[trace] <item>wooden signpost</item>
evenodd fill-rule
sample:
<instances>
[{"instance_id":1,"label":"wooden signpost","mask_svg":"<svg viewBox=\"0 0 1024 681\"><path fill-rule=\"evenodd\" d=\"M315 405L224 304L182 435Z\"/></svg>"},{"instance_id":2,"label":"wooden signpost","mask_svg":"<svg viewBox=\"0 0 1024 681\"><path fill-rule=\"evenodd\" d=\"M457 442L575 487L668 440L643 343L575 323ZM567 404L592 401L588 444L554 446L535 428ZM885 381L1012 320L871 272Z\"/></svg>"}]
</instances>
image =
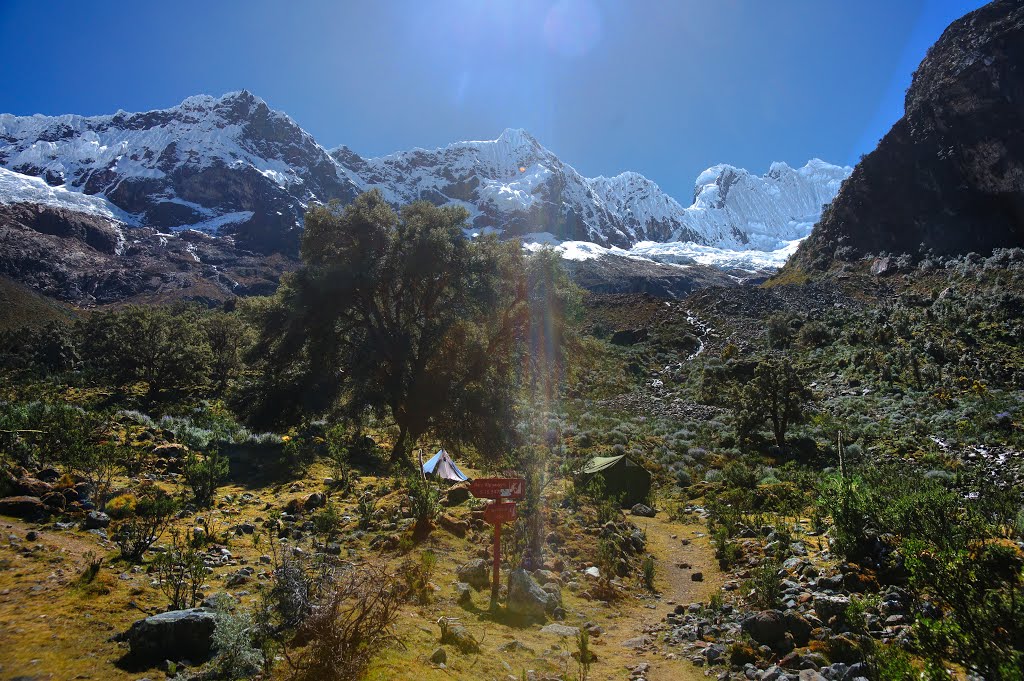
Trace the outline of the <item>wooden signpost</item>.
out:
<instances>
[{"instance_id":1,"label":"wooden signpost","mask_svg":"<svg viewBox=\"0 0 1024 681\"><path fill-rule=\"evenodd\" d=\"M525 498L525 478L483 478L470 481L469 491L478 498L515 500Z\"/></svg>"},{"instance_id":2,"label":"wooden signpost","mask_svg":"<svg viewBox=\"0 0 1024 681\"><path fill-rule=\"evenodd\" d=\"M494 526L493 573L492 579L491 602L492 608L497 605L500 580L501 540L501 527L503 523L514 522L517 518L517 507L514 500L525 498L525 480L521 478L485 478L471 481L469 490L476 497L497 500L484 508L484 520Z\"/></svg>"}]
</instances>

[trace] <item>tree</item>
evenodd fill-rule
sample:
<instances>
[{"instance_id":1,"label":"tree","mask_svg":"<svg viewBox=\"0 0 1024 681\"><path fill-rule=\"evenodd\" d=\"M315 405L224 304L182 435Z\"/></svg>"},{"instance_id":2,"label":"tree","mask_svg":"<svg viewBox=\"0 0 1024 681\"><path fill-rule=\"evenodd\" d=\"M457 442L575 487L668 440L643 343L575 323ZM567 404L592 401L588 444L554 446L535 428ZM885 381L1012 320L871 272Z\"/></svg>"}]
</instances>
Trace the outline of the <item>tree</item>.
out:
<instances>
[{"instance_id":1,"label":"tree","mask_svg":"<svg viewBox=\"0 0 1024 681\"><path fill-rule=\"evenodd\" d=\"M187 454L183 468L183 476L187 485L191 488L196 502L200 507L209 507L218 488L228 476L229 468L229 463L227 458L221 455L216 447L208 449L207 454L203 456L191 451Z\"/></svg>"},{"instance_id":2,"label":"tree","mask_svg":"<svg viewBox=\"0 0 1024 681\"><path fill-rule=\"evenodd\" d=\"M223 393L231 379L237 376L243 365L244 350L252 343L252 330L238 314L224 311L216 311L204 315L201 321L202 329L205 334L210 353L209 373L217 393Z\"/></svg>"},{"instance_id":3,"label":"tree","mask_svg":"<svg viewBox=\"0 0 1024 681\"><path fill-rule=\"evenodd\" d=\"M405 459L418 438L429 431L443 431L451 444L471 444L484 453L500 451L512 432L517 353L526 331L522 255L517 245L486 237L470 241L461 231L469 214L459 207L436 207L426 202L411 203L398 214L373 190L343 209L336 203L309 209L301 249L303 266L283 282L273 302L261 311L261 335L252 354L263 361L263 380L249 392L255 422L295 422L303 416L335 410L357 422L367 409L380 417L391 416L398 428L391 459Z\"/></svg>"},{"instance_id":4,"label":"tree","mask_svg":"<svg viewBox=\"0 0 1024 681\"><path fill-rule=\"evenodd\" d=\"M181 389L205 382L210 355L209 347L199 325L197 312L189 308L175 310L159 307L129 306L118 311L96 314L85 323L85 354L91 364L109 380L123 384L146 382L148 389L148 398L155 399L162 391Z\"/></svg>"},{"instance_id":5,"label":"tree","mask_svg":"<svg viewBox=\"0 0 1024 681\"><path fill-rule=\"evenodd\" d=\"M785 437L790 425L800 422L804 416L804 405L811 397L810 390L806 387L788 359L769 358L759 362L755 370L753 379L746 384L737 403L736 414L738 429L741 433L749 433L759 425L770 422L776 445L785 448Z\"/></svg>"}]
</instances>

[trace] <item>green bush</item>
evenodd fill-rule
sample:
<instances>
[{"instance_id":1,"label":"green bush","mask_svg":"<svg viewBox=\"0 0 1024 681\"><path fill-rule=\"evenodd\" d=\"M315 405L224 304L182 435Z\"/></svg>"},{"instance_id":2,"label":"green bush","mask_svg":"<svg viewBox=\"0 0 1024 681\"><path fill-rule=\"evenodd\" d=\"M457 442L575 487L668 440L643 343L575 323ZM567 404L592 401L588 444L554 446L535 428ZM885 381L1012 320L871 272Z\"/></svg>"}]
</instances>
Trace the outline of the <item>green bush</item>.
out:
<instances>
[{"instance_id":1,"label":"green bush","mask_svg":"<svg viewBox=\"0 0 1024 681\"><path fill-rule=\"evenodd\" d=\"M212 664L222 678L231 680L251 678L259 673L265 664L263 652L256 642L258 629L250 613L240 609L232 611L230 598L222 597L217 599L215 607L215 628L212 638L213 645L216 655Z\"/></svg>"},{"instance_id":2,"label":"green bush","mask_svg":"<svg viewBox=\"0 0 1024 681\"><path fill-rule=\"evenodd\" d=\"M221 455L217 449L213 448L204 456L190 451L186 457L183 468L183 477L190 488L197 504L202 507L210 506L217 489L227 477L229 469L229 464L227 458Z\"/></svg>"},{"instance_id":3,"label":"green bush","mask_svg":"<svg viewBox=\"0 0 1024 681\"><path fill-rule=\"evenodd\" d=\"M412 508L412 516L416 521L417 528L424 528L429 526L440 512L440 493L437 485L418 474L413 474L407 481L407 486Z\"/></svg>"},{"instance_id":4,"label":"green bush","mask_svg":"<svg viewBox=\"0 0 1024 681\"><path fill-rule=\"evenodd\" d=\"M753 605L760 609L773 609L778 608L782 601L781 567L780 563L774 560L767 560L752 571L749 582L750 600Z\"/></svg>"},{"instance_id":5,"label":"green bush","mask_svg":"<svg viewBox=\"0 0 1024 681\"><path fill-rule=\"evenodd\" d=\"M201 587L207 575L203 554L194 548L187 539L180 536L177 532L172 530L172 542L169 548L155 557L152 564L159 586L169 601L169 610L178 610L195 607Z\"/></svg>"},{"instance_id":6,"label":"green bush","mask_svg":"<svg viewBox=\"0 0 1024 681\"><path fill-rule=\"evenodd\" d=\"M642 565L642 580L645 588L650 591L654 591L655 586L654 583L656 569L656 565L653 556L649 555L644 558Z\"/></svg>"},{"instance_id":7,"label":"green bush","mask_svg":"<svg viewBox=\"0 0 1024 681\"><path fill-rule=\"evenodd\" d=\"M172 498L159 489L150 489L140 494L137 502L134 516L117 524L114 528L113 538L119 549L122 558L132 562L139 562L145 553L164 533L177 509L177 505Z\"/></svg>"}]
</instances>

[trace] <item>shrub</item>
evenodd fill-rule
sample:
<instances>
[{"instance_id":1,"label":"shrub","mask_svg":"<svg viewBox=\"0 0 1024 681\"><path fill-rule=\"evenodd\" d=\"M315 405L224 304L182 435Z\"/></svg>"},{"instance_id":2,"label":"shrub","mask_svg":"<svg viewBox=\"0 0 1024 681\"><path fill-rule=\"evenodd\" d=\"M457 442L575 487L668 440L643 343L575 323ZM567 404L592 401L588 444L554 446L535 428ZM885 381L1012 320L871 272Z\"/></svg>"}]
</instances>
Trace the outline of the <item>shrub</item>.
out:
<instances>
[{"instance_id":1,"label":"shrub","mask_svg":"<svg viewBox=\"0 0 1024 681\"><path fill-rule=\"evenodd\" d=\"M215 606L215 628L212 639L216 655L212 665L220 673L220 678L233 679L249 678L258 674L265 663L263 652L255 643L257 629L250 613L239 609L233 612L231 608L231 599L227 597L217 598Z\"/></svg>"},{"instance_id":2,"label":"shrub","mask_svg":"<svg viewBox=\"0 0 1024 681\"><path fill-rule=\"evenodd\" d=\"M405 579L407 590L407 595L412 598L420 605L428 605L431 592L431 583L437 563L437 556L433 551L427 550L420 554L418 561L406 561L403 565L401 570Z\"/></svg>"},{"instance_id":3,"label":"shrub","mask_svg":"<svg viewBox=\"0 0 1024 681\"><path fill-rule=\"evenodd\" d=\"M749 582L751 603L760 609L773 609L778 607L781 602L782 588L780 574L781 565L776 561L768 560L753 570Z\"/></svg>"},{"instance_id":4,"label":"shrub","mask_svg":"<svg viewBox=\"0 0 1024 681\"><path fill-rule=\"evenodd\" d=\"M722 470L722 481L727 487L750 490L754 489L758 483L758 476L755 470L754 470L741 461L730 461Z\"/></svg>"},{"instance_id":5,"label":"shrub","mask_svg":"<svg viewBox=\"0 0 1024 681\"><path fill-rule=\"evenodd\" d=\"M90 550L83 555L86 561L86 566L79 578L79 582L86 585L92 583L98 574L104 560L103 556L97 556L96 553Z\"/></svg>"},{"instance_id":6,"label":"shrub","mask_svg":"<svg viewBox=\"0 0 1024 681\"><path fill-rule=\"evenodd\" d=\"M376 499L370 492L365 492L359 499L357 503L358 520L357 525L359 530L367 530L371 525L376 504Z\"/></svg>"},{"instance_id":7,"label":"shrub","mask_svg":"<svg viewBox=\"0 0 1024 681\"><path fill-rule=\"evenodd\" d=\"M172 538L171 547L166 551L157 555L153 562L153 566L159 586L170 602L169 610L177 610L195 607L202 584L207 574L203 555L193 547L186 538L182 538L177 531L172 530Z\"/></svg>"},{"instance_id":8,"label":"shrub","mask_svg":"<svg viewBox=\"0 0 1024 681\"><path fill-rule=\"evenodd\" d=\"M825 325L816 321L809 321L802 326L798 335L798 340L801 345L810 348L820 348L829 345L832 341L831 334Z\"/></svg>"},{"instance_id":9,"label":"shrub","mask_svg":"<svg viewBox=\"0 0 1024 681\"><path fill-rule=\"evenodd\" d=\"M578 681L587 681L592 663L596 657L590 652L589 643L589 630L585 627L580 627L576 640L577 646L576 656L579 664Z\"/></svg>"},{"instance_id":10,"label":"shrub","mask_svg":"<svg viewBox=\"0 0 1024 681\"><path fill-rule=\"evenodd\" d=\"M654 558L650 554L644 558L642 565L642 580L645 588L653 592L655 587L654 583L656 567Z\"/></svg>"},{"instance_id":11,"label":"shrub","mask_svg":"<svg viewBox=\"0 0 1024 681\"><path fill-rule=\"evenodd\" d=\"M782 313L777 313L768 317L766 321L767 340L770 348L777 349L785 349L789 347L792 342L793 336L790 317L786 314Z\"/></svg>"},{"instance_id":12,"label":"shrub","mask_svg":"<svg viewBox=\"0 0 1024 681\"><path fill-rule=\"evenodd\" d=\"M407 485L410 498L413 517L416 521L416 528L421 530L429 527L440 511L440 495L438 487L418 474L410 477Z\"/></svg>"},{"instance_id":13,"label":"shrub","mask_svg":"<svg viewBox=\"0 0 1024 681\"><path fill-rule=\"evenodd\" d=\"M332 502L329 502L313 516L312 520L314 533L323 537L325 542L330 541L340 526L341 522L341 515L336 505Z\"/></svg>"},{"instance_id":14,"label":"shrub","mask_svg":"<svg viewBox=\"0 0 1024 681\"><path fill-rule=\"evenodd\" d=\"M676 485L681 488L687 488L693 483L692 476L688 470L684 468L678 468L674 474Z\"/></svg>"},{"instance_id":15,"label":"shrub","mask_svg":"<svg viewBox=\"0 0 1024 681\"><path fill-rule=\"evenodd\" d=\"M184 463L183 473L186 483L191 489L196 503L202 507L210 506L217 489L227 477L229 466L227 458L222 456L216 448L208 450L207 456L202 456L194 452L189 452Z\"/></svg>"},{"instance_id":16,"label":"shrub","mask_svg":"<svg viewBox=\"0 0 1024 681\"><path fill-rule=\"evenodd\" d=\"M139 496L136 506L135 516L116 525L113 537L120 551L121 557L132 562L139 562L144 554L163 534L176 510L176 505L173 499L161 490L152 489Z\"/></svg>"},{"instance_id":17,"label":"shrub","mask_svg":"<svg viewBox=\"0 0 1024 681\"><path fill-rule=\"evenodd\" d=\"M902 681L913 678L917 678L919 673L913 665L909 654L895 645L874 645L866 660L872 673L870 678L880 681Z\"/></svg>"},{"instance_id":18,"label":"shrub","mask_svg":"<svg viewBox=\"0 0 1024 681\"><path fill-rule=\"evenodd\" d=\"M116 519L122 519L131 516L135 511L138 500L135 495L129 493L116 496L107 503L106 507L106 511L111 518Z\"/></svg>"},{"instance_id":19,"label":"shrub","mask_svg":"<svg viewBox=\"0 0 1024 681\"><path fill-rule=\"evenodd\" d=\"M311 463L316 460L317 456L327 453L327 442L321 434L321 429L315 424L308 422L304 422L296 428L291 429L282 439L284 445L282 450L283 462L288 469L300 472L306 471Z\"/></svg>"},{"instance_id":20,"label":"shrub","mask_svg":"<svg viewBox=\"0 0 1024 681\"><path fill-rule=\"evenodd\" d=\"M362 677L374 655L378 654L382 648L396 640L392 627L404 595L402 589L395 588L395 578L379 567L367 566L350 570L340 577L331 589L318 598L307 616L298 625L294 636L288 644L286 658L292 670L291 678L297 681L348 681Z\"/></svg>"}]
</instances>

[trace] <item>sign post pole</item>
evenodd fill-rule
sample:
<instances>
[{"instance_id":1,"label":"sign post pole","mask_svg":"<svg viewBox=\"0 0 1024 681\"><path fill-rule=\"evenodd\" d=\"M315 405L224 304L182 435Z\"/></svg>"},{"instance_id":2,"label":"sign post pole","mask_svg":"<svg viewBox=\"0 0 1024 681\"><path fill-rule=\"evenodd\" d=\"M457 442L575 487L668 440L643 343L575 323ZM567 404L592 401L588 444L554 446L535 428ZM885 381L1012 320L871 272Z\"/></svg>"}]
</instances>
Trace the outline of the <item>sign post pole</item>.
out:
<instances>
[{"instance_id":1,"label":"sign post pole","mask_svg":"<svg viewBox=\"0 0 1024 681\"><path fill-rule=\"evenodd\" d=\"M501 546L501 528L502 524L499 522L494 525L493 567L490 608L494 609L497 608L498 603L500 576Z\"/></svg>"},{"instance_id":2,"label":"sign post pole","mask_svg":"<svg viewBox=\"0 0 1024 681\"><path fill-rule=\"evenodd\" d=\"M483 515L485 521L494 526L493 543L493 560L490 608L497 609L500 581L501 543L501 527L503 523L516 521L517 509L515 500L524 498L526 481L522 478L484 478L471 481L469 488L471 494L479 498L496 500L484 508Z\"/></svg>"}]
</instances>

